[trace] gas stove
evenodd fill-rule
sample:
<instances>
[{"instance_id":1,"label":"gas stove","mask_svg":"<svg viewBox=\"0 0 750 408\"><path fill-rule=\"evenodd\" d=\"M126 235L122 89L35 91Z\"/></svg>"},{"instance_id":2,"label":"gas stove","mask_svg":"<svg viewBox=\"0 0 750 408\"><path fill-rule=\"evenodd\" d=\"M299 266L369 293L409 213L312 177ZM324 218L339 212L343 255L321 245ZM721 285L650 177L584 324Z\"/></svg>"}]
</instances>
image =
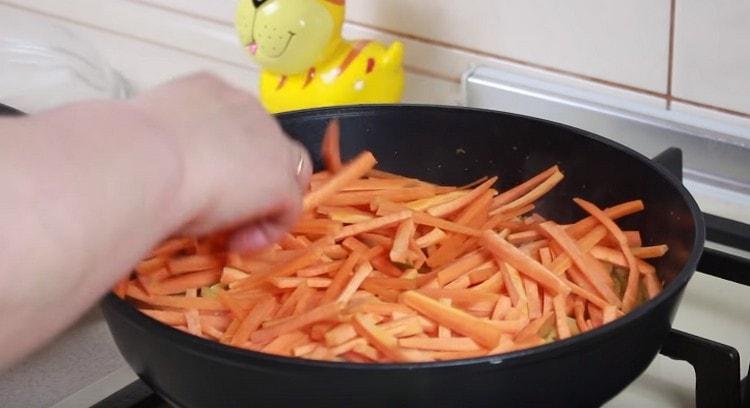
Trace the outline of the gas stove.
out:
<instances>
[{"instance_id":1,"label":"gas stove","mask_svg":"<svg viewBox=\"0 0 750 408\"><path fill-rule=\"evenodd\" d=\"M649 387L648 381L658 381L651 368L638 380L620 395L608 403L606 407L645 406L668 406L661 403L663 396L680 406L694 405L700 408L711 407L744 408L750 407L750 388L748 377L741 379L742 370L739 351L734 347L715 340L674 328L661 349L661 356L653 363L658 365L661 357L689 363L680 367L680 374L690 376L690 365L696 374L691 398L687 399L683 389L669 396L669 386L660 397L648 396L649 392L639 395L642 399L638 405L630 405L635 401L630 394ZM724 252L728 248L734 248L735 252L750 251L750 225L705 213L708 240L713 244L705 249L699 264L696 281L715 278L731 286L744 287L746 294L750 294L750 258ZM165 408L170 406L138 378L125 385L91 406L98 408ZM678 176L682 176L682 152L675 148L670 148L652 159L667 168ZM695 291L688 289L681 308L689 308L700 301ZM74 406L74 398L55 407ZM722 250L716 249L715 244L721 245Z\"/></svg>"},{"instance_id":2,"label":"gas stove","mask_svg":"<svg viewBox=\"0 0 750 408\"><path fill-rule=\"evenodd\" d=\"M750 167L750 129L700 121L629 103L625 103L575 90L479 68L468 73L464 79L465 105L531 115L565 123L610 137L647 155L680 176L705 213L708 241L696 273L688 285L674 321L674 328L658 356L637 380L607 403L604 407L750 407L750 392L747 377L750 353L750 300ZM19 366L0 374L0 407L50 406L59 408L80 407L170 407L143 383L119 355L98 309L94 308L85 318L55 342Z\"/></svg>"}]
</instances>

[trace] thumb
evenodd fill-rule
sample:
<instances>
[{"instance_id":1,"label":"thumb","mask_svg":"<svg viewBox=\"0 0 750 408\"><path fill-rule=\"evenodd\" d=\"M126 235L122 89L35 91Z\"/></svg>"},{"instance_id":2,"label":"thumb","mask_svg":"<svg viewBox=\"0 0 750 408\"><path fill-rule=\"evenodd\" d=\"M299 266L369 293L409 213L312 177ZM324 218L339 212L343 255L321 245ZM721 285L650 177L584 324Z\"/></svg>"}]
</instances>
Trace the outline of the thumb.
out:
<instances>
[{"instance_id":1,"label":"thumb","mask_svg":"<svg viewBox=\"0 0 750 408\"><path fill-rule=\"evenodd\" d=\"M301 196L307 189L312 172L312 164L306 149L299 143L293 142L293 151L297 158L294 168L294 173L300 198L292 202L293 206L289 207L284 205L271 209L267 212L241 225L232 235L229 242L230 249L237 251L256 251L266 247L281 239L285 233L289 231L297 221L301 208Z\"/></svg>"}]
</instances>

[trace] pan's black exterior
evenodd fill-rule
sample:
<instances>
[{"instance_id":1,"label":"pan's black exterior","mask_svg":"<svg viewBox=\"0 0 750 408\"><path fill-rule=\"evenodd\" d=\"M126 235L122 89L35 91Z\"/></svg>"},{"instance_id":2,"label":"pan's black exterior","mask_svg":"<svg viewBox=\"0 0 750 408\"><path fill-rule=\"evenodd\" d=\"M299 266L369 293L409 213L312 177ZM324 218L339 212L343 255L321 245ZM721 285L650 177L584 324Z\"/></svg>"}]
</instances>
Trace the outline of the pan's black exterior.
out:
<instances>
[{"instance_id":1,"label":"pan's black exterior","mask_svg":"<svg viewBox=\"0 0 750 408\"><path fill-rule=\"evenodd\" d=\"M342 148L345 157L370 148L379 159L381 168L447 184L462 184L484 175L500 175L500 188L509 186L557 162L567 175L562 184L540 202L539 211L562 221L571 221L583 215L570 200L578 195L604 206L642 197L647 210L624 221L626 227L641 229L645 243L669 243L670 251L657 265L660 274L667 282L665 290L653 300L607 326L567 340L524 351L499 356L440 363L389 365L361 365L310 361L277 357L231 348L179 332L142 315L130 305L109 294L101 304L118 347L134 370L161 395L178 407L249 407L302 405L312 407L448 407L512 406L517 407L599 406L635 379L655 356L667 334L683 290L696 266L704 240L703 221L696 204L677 179L644 157L624 147L581 130L520 116L479 110L418 106L372 106L312 110L279 115L283 127L313 152L319 151L320 137L329 118L342 117Z\"/></svg>"}]
</instances>

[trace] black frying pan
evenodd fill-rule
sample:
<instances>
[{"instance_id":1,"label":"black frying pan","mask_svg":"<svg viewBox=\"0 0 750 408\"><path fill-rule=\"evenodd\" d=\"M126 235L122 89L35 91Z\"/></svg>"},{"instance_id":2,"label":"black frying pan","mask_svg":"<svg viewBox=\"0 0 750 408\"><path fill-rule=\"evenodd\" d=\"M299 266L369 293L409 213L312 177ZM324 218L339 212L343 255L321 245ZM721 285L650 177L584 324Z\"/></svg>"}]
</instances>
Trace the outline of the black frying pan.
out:
<instances>
[{"instance_id":1,"label":"black frying pan","mask_svg":"<svg viewBox=\"0 0 750 408\"><path fill-rule=\"evenodd\" d=\"M485 175L500 175L500 189L516 184L556 162L567 176L556 189L539 202L538 211L565 223L584 216L570 200L579 195L603 207L641 197L647 210L622 222L627 229L641 229L645 244L667 243L671 250L655 264L666 285L661 295L615 322L567 340L504 355L437 363L375 365L321 362L267 355L233 348L186 334L146 317L129 304L109 294L101 304L116 343L129 364L158 393L177 407L249 407L272 406L339 407L379 406L384 407L502 406L517 407L596 406L605 402L633 381L650 363L664 341L685 286L694 271L704 243L704 222L695 202L676 178L638 153L616 143L578 129L516 115L468 109L412 106L371 106L315 110L283 114L278 117L287 132L304 143L314 155L318 168L321 164L317 155L324 127L332 117L342 118L342 147L345 158L367 148L379 158L380 168L444 184L462 184Z\"/></svg>"}]
</instances>

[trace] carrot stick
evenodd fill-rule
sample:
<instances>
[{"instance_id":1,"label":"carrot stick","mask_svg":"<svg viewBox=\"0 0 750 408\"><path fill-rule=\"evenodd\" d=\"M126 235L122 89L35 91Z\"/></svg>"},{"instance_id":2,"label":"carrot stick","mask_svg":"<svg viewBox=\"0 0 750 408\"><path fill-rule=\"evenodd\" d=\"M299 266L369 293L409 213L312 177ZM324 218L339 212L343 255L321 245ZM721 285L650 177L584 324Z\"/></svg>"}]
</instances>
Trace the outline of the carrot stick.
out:
<instances>
[{"instance_id":1,"label":"carrot stick","mask_svg":"<svg viewBox=\"0 0 750 408\"><path fill-rule=\"evenodd\" d=\"M151 305L165 307L184 309L193 309L204 310L223 311L228 309L217 299L205 298L201 297L197 298L187 298L183 296L150 296L141 291L135 290L132 284L128 286L127 295L129 297Z\"/></svg>"},{"instance_id":2,"label":"carrot stick","mask_svg":"<svg viewBox=\"0 0 750 408\"><path fill-rule=\"evenodd\" d=\"M644 210L644 203L640 200L633 200L608 208L604 210L605 214L610 218L614 220ZM564 229L572 237L577 238L583 235L590 230L598 225L599 223L593 216L589 216Z\"/></svg>"},{"instance_id":3,"label":"carrot stick","mask_svg":"<svg viewBox=\"0 0 750 408\"><path fill-rule=\"evenodd\" d=\"M301 220L293 227L291 231L293 234L314 235L326 235L337 234L343 227L342 223L328 219L309 219L307 220Z\"/></svg>"},{"instance_id":4,"label":"carrot stick","mask_svg":"<svg viewBox=\"0 0 750 408\"><path fill-rule=\"evenodd\" d=\"M206 271L194 272L168 278L153 285L149 288L150 293L154 295L169 295L183 293L189 289L212 285L220 279L221 272L217 270L210 270Z\"/></svg>"},{"instance_id":5,"label":"carrot stick","mask_svg":"<svg viewBox=\"0 0 750 408\"><path fill-rule=\"evenodd\" d=\"M141 274L142 275L151 273L161 269L166 266L167 260L162 257L154 257L147 260L142 261L137 265L135 269L137 274Z\"/></svg>"},{"instance_id":6,"label":"carrot stick","mask_svg":"<svg viewBox=\"0 0 750 408\"><path fill-rule=\"evenodd\" d=\"M399 225L395 235L390 253L390 260L394 262L405 263L407 262L407 258L409 247L409 242L412 238L416 230L413 220L409 217Z\"/></svg>"},{"instance_id":7,"label":"carrot stick","mask_svg":"<svg viewBox=\"0 0 750 408\"><path fill-rule=\"evenodd\" d=\"M424 338L413 337L409 338L404 338L397 340L400 347L411 348L423 350L442 351L474 351L481 350L481 348L473 339L466 337L432 338Z\"/></svg>"},{"instance_id":8,"label":"carrot stick","mask_svg":"<svg viewBox=\"0 0 750 408\"><path fill-rule=\"evenodd\" d=\"M352 324L358 334L364 338L376 349L382 353L391 360L399 362L410 361L409 356L405 354L398 345L398 339L387 332L370 321L360 314L355 314L352 320Z\"/></svg>"},{"instance_id":9,"label":"carrot stick","mask_svg":"<svg viewBox=\"0 0 750 408\"><path fill-rule=\"evenodd\" d=\"M447 236L444 231L438 228L433 228L431 231L423 235L416 239L416 243L419 248L425 248L429 246L434 245L444 240Z\"/></svg>"},{"instance_id":10,"label":"carrot stick","mask_svg":"<svg viewBox=\"0 0 750 408\"><path fill-rule=\"evenodd\" d=\"M534 280L527 278L523 278L523 283L528 302L529 312L529 318L532 319L537 318L541 316L541 303L539 293L538 285Z\"/></svg>"},{"instance_id":11,"label":"carrot stick","mask_svg":"<svg viewBox=\"0 0 750 408\"><path fill-rule=\"evenodd\" d=\"M297 303L305 294L310 292L311 290L306 283L298 285L295 289L283 302L280 307L276 312L274 318L280 318L287 317L291 316Z\"/></svg>"},{"instance_id":12,"label":"carrot stick","mask_svg":"<svg viewBox=\"0 0 750 408\"><path fill-rule=\"evenodd\" d=\"M404 203L405 207L415 211L424 211L431 207L432 207L446 203L462 197L470 193L467 191L454 191L442 194L441 194Z\"/></svg>"},{"instance_id":13,"label":"carrot stick","mask_svg":"<svg viewBox=\"0 0 750 408\"><path fill-rule=\"evenodd\" d=\"M487 260L486 255L480 252L476 252L465 256L442 268L437 273L437 281L440 286L444 286L482 264Z\"/></svg>"},{"instance_id":14,"label":"carrot stick","mask_svg":"<svg viewBox=\"0 0 750 408\"><path fill-rule=\"evenodd\" d=\"M178 252L185 250L190 249L195 247L195 241L190 238L174 238L164 242L156 248L152 250L151 255L153 257L163 257L170 256Z\"/></svg>"},{"instance_id":15,"label":"carrot stick","mask_svg":"<svg viewBox=\"0 0 750 408\"><path fill-rule=\"evenodd\" d=\"M317 277L323 275L329 274L335 272L340 268L344 261L335 261L298 270L296 275L302 278L306 278ZM345 251L347 257L349 253Z\"/></svg>"},{"instance_id":16,"label":"carrot stick","mask_svg":"<svg viewBox=\"0 0 750 408\"><path fill-rule=\"evenodd\" d=\"M321 156L327 170L332 173L338 172L342 167L342 163L340 153L340 127L338 119L332 119L329 123L325 131L321 147Z\"/></svg>"},{"instance_id":17,"label":"carrot stick","mask_svg":"<svg viewBox=\"0 0 750 408\"><path fill-rule=\"evenodd\" d=\"M471 337L476 342L488 348L496 347L502 332L487 321L475 317L459 309L441 304L440 302L414 291L409 291L401 294L401 301L429 318L465 336Z\"/></svg>"},{"instance_id":18,"label":"carrot stick","mask_svg":"<svg viewBox=\"0 0 750 408\"><path fill-rule=\"evenodd\" d=\"M493 215L497 213L504 213L519 208L523 207L535 201L556 186L564 177L563 173L556 171L547 179L522 196L513 201L498 207L491 213Z\"/></svg>"},{"instance_id":19,"label":"carrot stick","mask_svg":"<svg viewBox=\"0 0 750 408\"><path fill-rule=\"evenodd\" d=\"M602 324L606 324L613 321L617 318L617 310L615 306L611 305L604 308L602 314Z\"/></svg>"},{"instance_id":20,"label":"carrot stick","mask_svg":"<svg viewBox=\"0 0 750 408\"><path fill-rule=\"evenodd\" d=\"M631 248L631 251L635 257L642 259L654 258L664 256L668 250L668 245L657 245L655 246L641 247L637 247Z\"/></svg>"},{"instance_id":21,"label":"carrot stick","mask_svg":"<svg viewBox=\"0 0 750 408\"><path fill-rule=\"evenodd\" d=\"M557 332L558 336L560 340L568 338L571 336L571 332L567 323L567 316L565 312L565 295L558 295L553 298L553 307L555 315Z\"/></svg>"},{"instance_id":22,"label":"carrot stick","mask_svg":"<svg viewBox=\"0 0 750 408\"><path fill-rule=\"evenodd\" d=\"M496 196L493 201L492 208L495 209L500 207L526 194L538 185L550 177L559 170L558 166L552 166L528 180Z\"/></svg>"},{"instance_id":23,"label":"carrot stick","mask_svg":"<svg viewBox=\"0 0 750 408\"><path fill-rule=\"evenodd\" d=\"M598 220L618 242L623 253L627 261L629 271L626 289L623 297L622 308L625 313L629 311L636 305L639 279L639 274L636 260L631 251L627 239L617 224L605 214L605 212L592 203L579 198L574 198L574 202Z\"/></svg>"},{"instance_id":24,"label":"carrot stick","mask_svg":"<svg viewBox=\"0 0 750 408\"><path fill-rule=\"evenodd\" d=\"M301 329L316 322L336 319L341 309L339 303L333 302L318 307L300 315L296 316L289 320L283 323L259 330L251 335L251 341L259 343L265 343L282 334Z\"/></svg>"},{"instance_id":25,"label":"carrot stick","mask_svg":"<svg viewBox=\"0 0 750 408\"><path fill-rule=\"evenodd\" d=\"M348 303L352 296L362 283L373 270L372 265L368 262L364 262L358 266L354 274L347 285L342 291L338 298L336 302L344 304Z\"/></svg>"},{"instance_id":26,"label":"carrot stick","mask_svg":"<svg viewBox=\"0 0 750 408\"><path fill-rule=\"evenodd\" d=\"M341 323L329 331L324 335L326 345L329 347L334 347L342 344L348 341L357 337L357 333L352 324L348 323Z\"/></svg>"},{"instance_id":27,"label":"carrot stick","mask_svg":"<svg viewBox=\"0 0 750 408\"><path fill-rule=\"evenodd\" d=\"M610 303L618 306L622 303L612 289L612 282L610 276L601 264L591 256L582 252L573 239L559 226L550 222L540 223L540 228L552 239L560 245L570 257L573 263L577 265L598 292Z\"/></svg>"},{"instance_id":28,"label":"carrot stick","mask_svg":"<svg viewBox=\"0 0 750 408\"><path fill-rule=\"evenodd\" d=\"M628 262L624 254L620 251L608 247L596 246L590 250L591 255L600 260L608 262L621 267L628 267ZM635 263L639 272L643 274L651 273L655 273L655 267L641 260L636 258Z\"/></svg>"},{"instance_id":29,"label":"carrot stick","mask_svg":"<svg viewBox=\"0 0 750 408\"><path fill-rule=\"evenodd\" d=\"M361 177L373 168L377 162L372 153L366 151L362 153L346 165L344 166L322 186L318 190L308 193L305 197L303 203L304 210L308 211L314 208L339 191L348 183Z\"/></svg>"},{"instance_id":30,"label":"carrot stick","mask_svg":"<svg viewBox=\"0 0 750 408\"><path fill-rule=\"evenodd\" d=\"M540 264L503 239L499 238L496 234L490 231L485 231L482 236L482 245L490 251L498 260L498 262L506 262L526 275L535 280L544 287L549 289L554 293L570 293L570 287L558 277L545 268Z\"/></svg>"},{"instance_id":31,"label":"carrot stick","mask_svg":"<svg viewBox=\"0 0 750 408\"><path fill-rule=\"evenodd\" d=\"M222 270L220 279L220 283L227 284L237 281L241 280L249 276L248 274L235 268L230 267L226 265Z\"/></svg>"},{"instance_id":32,"label":"carrot stick","mask_svg":"<svg viewBox=\"0 0 750 408\"><path fill-rule=\"evenodd\" d=\"M230 344L237 346L244 344L255 331L260 327L261 323L269 317L276 305L276 301L273 297L269 297L257 304L240 323L237 330L231 338Z\"/></svg>"},{"instance_id":33,"label":"carrot stick","mask_svg":"<svg viewBox=\"0 0 750 408\"><path fill-rule=\"evenodd\" d=\"M498 177L492 177L470 192L470 193L451 201L429 208L426 213L436 217L443 217L456 211L468 205L490 189L491 186L497 181Z\"/></svg>"},{"instance_id":34,"label":"carrot stick","mask_svg":"<svg viewBox=\"0 0 750 408\"><path fill-rule=\"evenodd\" d=\"M298 331L294 332L288 333L279 336L261 349L262 352L273 354L288 356L292 356L292 349L309 341L309 337L305 333Z\"/></svg>"},{"instance_id":35,"label":"carrot stick","mask_svg":"<svg viewBox=\"0 0 750 408\"><path fill-rule=\"evenodd\" d=\"M356 252L352 252L337 272L328 288L326 290L320 302L323 304L329 303L338 298L342 292L349 279L349 276L352 272L355 265L361 258L360 254Z\"/></svg>"},{"instance_id":36,"label":"carrot stick","mask_svg":"<svg viewBox=\"0 0 750 408\"><path fill-rule=\"evenodd\" d=\"M318 277L307 278L295 277L275 277L269 279L269 282L275 286L284 289L295 288L304 283L307 286L313 288L327 288L331 283L331 279Z\"/></svg>"},{"instance_id":37,"label":"carrot stick","mask_svg":"<svg viewBox=\"0 0 750 408\"><path fill-rule=\"evenodd\" d=\"M412 216L411 211L400 211L400 212L392 214L355 224L348 225L342 228L340 232L334 237L337 241L342 240L345 238L366 232L396 224L409 218Z\"/></svg>"},{"instance_id":38,"label":"carrot stick","mask_svg":"<svg viewBox=\"0 0 750 408\"><path fill-rule=\"evenodd\" d=\"M219 260L210 255L192 255L178 258L173 258L168 261L168 269L173 274L178 274L219 268L221 266Z\"/></svg>"},{"instance_id":39,"label":"carrot stick","mask_svg":"<svg viewBox=\"0 0 750 408\"><path fill-rule=\"evenodd\" d=\"M657 276L655 272L653 273L646 273L644 276L644 281L649 299L653 299L660 292L662 288Z\"/></svg>"},{"instance_id":40,"label":"carrot stick","mask_svg":"<svg viewBox=\"0 0 750 408\"><path fill-rule=\"evenodd\" d=\"M320 259L322 251L319 247L312 246L305 249L301 255L291 261L282 264L265 272L255 273L244 279L234 282L234 286L229 285L232 290L248 289L254 287L272 277L278 277L291 276L299 270L310 266Z\"/></svg>"},{"instance_id":41,"label":"carrot stick","mask_svg":"<svg viewBox=\"0 0 750 408\"><path fill-rule=\"evenodd\" d=\"M364 191L340 192L324 200L323 203L328 206L358 206L367 205L376 199L385 199L397 203L430 197L434 196L435 192L434 188L428 187L412 187L408 188L403 188L388 190Z\"/></svg>"},{"instance_id":42,"label":"carrot stick","mask_svg":"<svg viewBox=\"0 0 750 408\"><path fill-rule=\"evenodd\" d=\"M574 310L575 315L576 323L580 331L583 332L590 330L589 326L585 320L584 316L585 308L584 302L581 297L577 297L575 301Z\"/></svg>"},{"instance_id":43,"label":"carrot stick","mask_svg":"<svg viewBox=\"0 0 750 408\"><path fill-rule=\"evenodd\" d=\"M494 309L491 316L491 320L502 320L507 314L511 307L511 301L509 297L505 296L501 296L498 300Z\"/></svg>"},{"instance_id":44,"label":"carrot stick","mask_svg":"<svg viewBox=\"0 0 750 408\"><path fill-rule=\"evenodd\" d=\"M319 213L327 216L332 220L348 224L356 223L368 220L374 218L372 214L358 209L354 207L346 206L320 206L315 210Z\"/></svg>"},{"instance_id":45,"label":"carrot stick","mask_svg":"<svg viewBox=\"0 0 750 408\"><path fill-rule=\"evenodd\" d=\"M448 231L465 235L477 237L481 235L481 231L476 229L467 227L438 217L435 217L425 213L417 211L412 214L415 223L428 226L440 228L445 231Z\"/></svg>"}]
</instances>

